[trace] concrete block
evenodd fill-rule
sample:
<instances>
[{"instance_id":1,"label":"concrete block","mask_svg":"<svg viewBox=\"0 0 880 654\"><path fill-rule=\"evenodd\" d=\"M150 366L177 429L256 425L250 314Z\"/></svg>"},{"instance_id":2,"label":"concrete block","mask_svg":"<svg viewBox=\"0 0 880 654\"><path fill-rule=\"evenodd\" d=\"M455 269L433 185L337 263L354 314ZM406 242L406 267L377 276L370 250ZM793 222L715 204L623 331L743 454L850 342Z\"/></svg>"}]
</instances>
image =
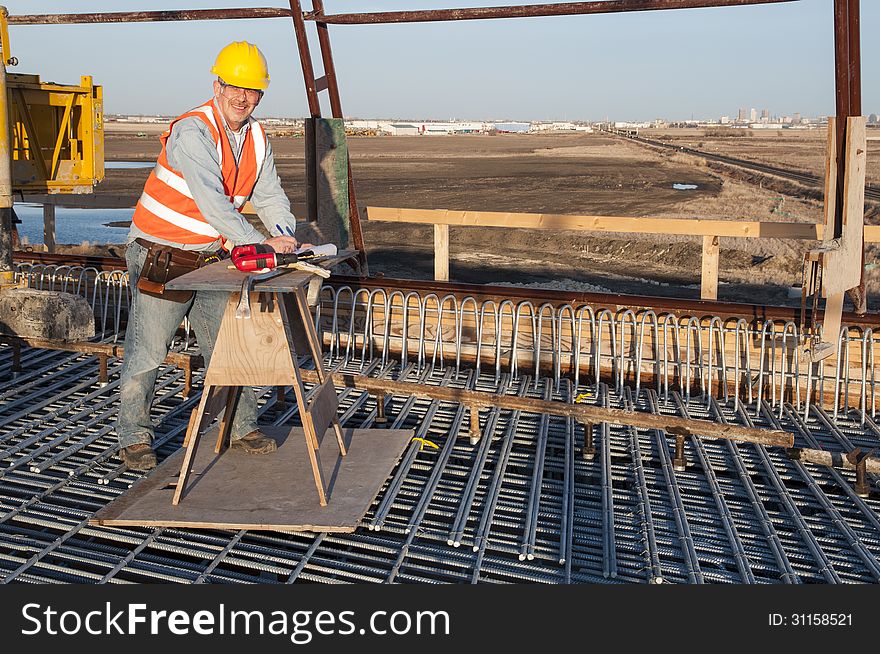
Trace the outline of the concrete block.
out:
<instances>
[{"instance_id":1,"label":"concrete block","mask_svg":"<svg viewBox=\"0 0 880 654\"><path fill-rule=\"evenodd\" d=\"M67 293L29 289L11 289L0 292L0 333L28 338L63 341L67 342L87 340L95 335L94 317L90 306L83 297Z\"/></svg>"}]
</instances>

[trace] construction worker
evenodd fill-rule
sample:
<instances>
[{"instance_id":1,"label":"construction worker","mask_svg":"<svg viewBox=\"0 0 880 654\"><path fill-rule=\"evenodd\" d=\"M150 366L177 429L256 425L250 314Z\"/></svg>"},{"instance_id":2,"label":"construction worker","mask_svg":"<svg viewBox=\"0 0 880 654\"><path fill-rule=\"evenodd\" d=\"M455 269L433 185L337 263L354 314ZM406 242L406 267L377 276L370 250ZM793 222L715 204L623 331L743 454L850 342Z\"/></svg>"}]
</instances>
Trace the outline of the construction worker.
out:
<instances>
[{"instance_id":1,"label":"construction worker","mask_svg":"<svg viewBox=\"0 0 880 654\"><path fill-rule=\"evenodd\" d=\"M230 293L217 291L165 292L163 282L222 256L225 248L259 242L271 245L277 252L293 252L299 244L293 235L276 235L267 239L239 213L249 198L270 235L282 225L292 234L296 224L276 171L272 150L261 124L251 117L270 82L266 60L256 45L236 41L222 48L210 72L215 75L212 99L175 119L161 138L162 149L134 212L126 253L132 296L126 336L117 427L121 458L131 469L149 470L158 463L152 447L154 431L150 413L158 370L168 353L171 342L184 317L188 315L207 367ZM251 389L243 389L231 427L231 447L252 454L268 454L278 446L257 428L255 395Z\"/></svg>"}]
</instances>

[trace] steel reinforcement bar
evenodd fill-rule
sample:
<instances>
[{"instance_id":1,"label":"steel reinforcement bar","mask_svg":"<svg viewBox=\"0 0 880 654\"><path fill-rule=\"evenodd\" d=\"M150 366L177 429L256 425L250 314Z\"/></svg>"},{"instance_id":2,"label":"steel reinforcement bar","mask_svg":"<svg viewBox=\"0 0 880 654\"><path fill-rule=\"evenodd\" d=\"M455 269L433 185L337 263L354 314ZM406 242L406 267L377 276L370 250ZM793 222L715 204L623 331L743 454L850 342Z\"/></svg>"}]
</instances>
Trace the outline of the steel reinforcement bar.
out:
<instances>
[{"instance_id":1,"label":"steel reinforcement bar","mask_svg":"<svg viewBox=\"0 0 880 654\"><path fill-rule=\"evenodd\" d=\"M314 315L328 354L364 364L376 356L386 363L394 356L404 365L412 359L418 368L454 365L458 375L464 365L493 369L496 381L505 370L515 378L527 372L535 379L546 373L558 383L566 375L577 385L607 380L619 393L626 384L638 390L650 384L666 398L672 388L705 399L716 396L753 406L756 398L765 398L779 413L787 400L806 414L813 402L830 409L834 418L842 408L856 407L863 419L876 417L876 356L880 341L875 335L877 316L846 316L839 337L839 357L811 365L801 357L799 319L795 309L672 300L404 281L336 278L324 287ZM33 288L74 292L86 297L94 310L101 336L116 342L125 323L129 301L127 275L124 271L38 263L19 263L16 277Z\"/></svg>"}]
</instances>

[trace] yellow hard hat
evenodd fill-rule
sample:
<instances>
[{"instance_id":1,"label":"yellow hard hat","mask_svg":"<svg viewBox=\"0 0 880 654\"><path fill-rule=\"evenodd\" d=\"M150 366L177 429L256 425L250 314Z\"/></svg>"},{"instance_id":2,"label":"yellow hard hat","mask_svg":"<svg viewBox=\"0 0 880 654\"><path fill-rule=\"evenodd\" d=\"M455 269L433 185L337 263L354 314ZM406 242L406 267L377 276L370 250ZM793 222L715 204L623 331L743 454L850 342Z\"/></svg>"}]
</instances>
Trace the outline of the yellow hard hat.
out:
<instances>
[{"instance_id":1,"label":"yellow hard hat","mask_svg":"<svg viewBox=\"0 0 880 654\"><path fill-rule=\"evenodd\" d=\"M254 45L245 41L231 43L223 48L218 55L210 72L216 75L228 84L244 88L257 89L264 89L268 87L270 80L266 59L259 49Z\"/></svg>"}]
</instances>

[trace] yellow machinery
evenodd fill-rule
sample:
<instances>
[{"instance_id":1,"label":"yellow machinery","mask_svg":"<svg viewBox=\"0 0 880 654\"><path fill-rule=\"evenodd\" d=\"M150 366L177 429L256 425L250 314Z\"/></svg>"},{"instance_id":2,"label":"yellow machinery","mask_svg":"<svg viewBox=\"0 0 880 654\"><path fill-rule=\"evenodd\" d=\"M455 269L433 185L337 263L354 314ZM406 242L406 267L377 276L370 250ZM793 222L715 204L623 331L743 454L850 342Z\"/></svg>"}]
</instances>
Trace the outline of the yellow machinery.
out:
<instances>
[{"instance_id":1,"label":"yellow machinery","mask_svg":"<svg viewBox=\"0 0 880 654\"><path fill-rule=\"evenodd\" d=\"M41 81L38 75L12 74L4 74L6 83L5 112L8 121L10 141L0 145L8 147L11 164L11 184L13 192L51 194L61 193L89 193L104 176L104 138L102 88L93 84L90 76L81 77L79 85L65 85ZM3 65L14 65L18 62L11 56L6 9L0 7L0 43L2 47Z\"/></svg>"},{"instance_id":2,"label":"yellow machinery","mask_svg":"<svg viewBox=\"0 0 880 654\"><path fill-rule=\"evenodd\" d=\"M89 193L104 176L104 138L102 88L93 84L91 77L81 77L79 86L42 82L37 75L8 74L6 68L19 62L11 55L7 8L0 6L0 290L15 286L12 253L14 231L12 220L13 193L58 194ZM44 204L44 214L47 248L54 251L54 205Z\"/></svg>"},{"instance_id":3,"label":"yellow machinery","mask_svg":"<svg viewBox=\"0 0 880 654\"><path fill-rule=\"evenodd\" d=\"M42 82L38 75L8 74L7 79L7 98L11 131L12 185L14 190L26 193L89 193L104 176L104 140L102 87L93 85L91 76L82 76L78 86Z\"/></svg>"}]
</instances>

